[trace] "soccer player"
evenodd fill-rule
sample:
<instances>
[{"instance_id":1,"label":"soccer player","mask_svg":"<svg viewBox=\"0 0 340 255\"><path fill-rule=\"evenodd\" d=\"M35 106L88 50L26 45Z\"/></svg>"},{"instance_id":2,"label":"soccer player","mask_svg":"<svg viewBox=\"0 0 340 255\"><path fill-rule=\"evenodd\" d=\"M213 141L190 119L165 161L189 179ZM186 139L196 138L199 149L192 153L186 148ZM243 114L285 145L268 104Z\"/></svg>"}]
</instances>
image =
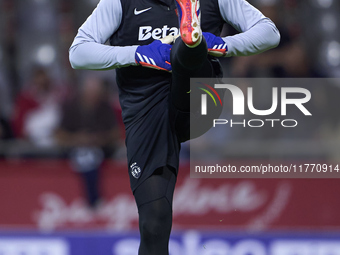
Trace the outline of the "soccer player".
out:
<instances>
[{"instance_id":1,"label":"soccer player","mask_svg":"<svg viewBox=\"0 0 340 255\"><path fill-rule=\"evenodd\" d=\"M279 32L271 20L263 16L261 12L244 0L161 0L101 0L92 14L80 28L70 50L70 62L75 69L107 70L116 68L122 114L126 130L126 141L130 183L138 209L141 240L138 255L168 255L168 245L172 223L172 203L179 162L180 143L189 139L190 93L190 77L221 77L222 73L217 57L245 56L262 52L278 45L280 38ZM222 38L219 36L224 23L228 23L241 32L237 35ZM103 45L108 40L111 45Z\"/></svg>"}]
</instances>

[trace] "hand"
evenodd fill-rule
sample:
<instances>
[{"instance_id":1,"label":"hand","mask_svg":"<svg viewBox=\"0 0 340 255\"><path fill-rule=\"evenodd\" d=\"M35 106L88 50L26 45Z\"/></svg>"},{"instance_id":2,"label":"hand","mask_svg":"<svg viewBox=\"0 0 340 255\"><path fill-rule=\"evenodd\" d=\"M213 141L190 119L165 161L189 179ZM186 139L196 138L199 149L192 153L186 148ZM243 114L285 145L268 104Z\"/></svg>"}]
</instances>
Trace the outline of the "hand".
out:
<instances>
[{"instance_id":1,"label":"hand","mask_svg":"<svg viewBox=\"0 0 340 255\"><path fill-rule=\"evenodd\" d=\"M136 63L141 65L142 66L159 70L162 70L171 72L172 68L171 69L170 57L171 45L164 43L163 43L159 40L155 40L155 41L148 45L141 46L137 47L137 49L135 55Z\"/></svg>"},{"instance_id":2,"label":"hand","mask_svg":"<svg viewBox=\"0 0 340 255\"><path fill-rule=\"evenodd\" d=\"M220 37L214 35L214 34L207 32L203 32L203 35L207 43L208 49L208 53L213 56L218 57L226 56L228 49L226 42Z\"/></svg>"}]
</instances>

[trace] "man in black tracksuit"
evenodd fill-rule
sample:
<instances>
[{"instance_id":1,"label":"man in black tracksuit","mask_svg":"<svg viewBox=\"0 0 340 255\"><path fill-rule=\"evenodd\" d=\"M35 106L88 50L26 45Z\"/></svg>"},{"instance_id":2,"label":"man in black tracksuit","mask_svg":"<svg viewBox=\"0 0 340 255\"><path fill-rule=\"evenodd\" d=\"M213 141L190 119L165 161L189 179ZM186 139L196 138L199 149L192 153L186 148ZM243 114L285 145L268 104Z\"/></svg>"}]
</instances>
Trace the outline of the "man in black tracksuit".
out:
<instances>
[{"instance_id":1,"label":"man in black tracksuit","mask_svg":"<svg viewBox=\"0 0 340 255\"><path fill-rule=\"evenodd\" d=\"M189 139L190 95L190 77L222 77L221 69L215 56L229 57L256 54L277 46L279 39L279 34L274 24L260 12L244 0L161 0L101 0L94 12L81 27L70 49L70 62L74 68L98 70L117 69L117 81L123 118L126 129L126 139L129 173L131 186L138 207L141 242L138 255L168 254L168 245L172 222L172 202L179 162L180 143ZM223 38L219 37L222 27L227 22L243 33L237 35ZM110 46L104 44L109 39ZM176 35L181 36L175 40Z\"/></svg>"}]
</instances>

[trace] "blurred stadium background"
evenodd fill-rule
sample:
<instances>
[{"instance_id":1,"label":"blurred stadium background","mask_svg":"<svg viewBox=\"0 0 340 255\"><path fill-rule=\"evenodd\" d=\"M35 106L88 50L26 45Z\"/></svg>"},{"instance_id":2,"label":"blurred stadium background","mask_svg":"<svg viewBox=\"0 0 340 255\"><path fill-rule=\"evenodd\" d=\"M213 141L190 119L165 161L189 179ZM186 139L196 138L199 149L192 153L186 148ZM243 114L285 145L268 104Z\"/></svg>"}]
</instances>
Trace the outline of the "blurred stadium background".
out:
<instances>
[{"instance_id":1,"label":"blurred stadium background","mask_svg":"<svg viewBox=\"0 0 340 255\"><path fill-rule=\"evenodd\" d=\"M97 4L99 0L0 0L0 255L90 255L95 254L136 255L138 244L137 210L129 187L124 146L124 130L121 119L114 71L98 72L72 70L68 61L68 50L78 28ZM190 179L187 143L183 148L181 166L174 204L174 223L170 249L171 255L340 255L340 184L338 179ZM248 0L277 23L282 39L279 48L257 56L221 59L226 77L285 77L340 78L340 1L333 0ZM273 159L288 162L310 160L335 164L340 163L340 143L339 108L340 84L335 82L331 85L310 87L313 97L313 111L319 118L319 123L308 123L304 131L282 136L265 130L252 133L247 129L236 133L228 140L231 144L223 155L236 164L261 159ZM224 29L225 35L236 33L230 26Z\"/></svg>"}]
</instances>

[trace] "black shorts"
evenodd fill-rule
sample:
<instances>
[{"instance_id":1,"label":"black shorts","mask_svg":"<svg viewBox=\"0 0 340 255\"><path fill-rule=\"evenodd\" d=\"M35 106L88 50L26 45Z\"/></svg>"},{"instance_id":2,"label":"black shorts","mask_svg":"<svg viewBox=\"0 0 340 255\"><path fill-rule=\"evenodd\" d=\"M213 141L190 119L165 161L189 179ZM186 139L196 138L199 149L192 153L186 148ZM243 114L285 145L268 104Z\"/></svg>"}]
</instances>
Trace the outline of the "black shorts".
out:
<instances>
[{"instance_id":1,"label":"black shorts","mask_svg":"<svg viewBox=\"0 0 340 255\"><path fill-rule=\"evenodd\" d=\"M155 170L161 167L167 166L172 167L177 176L179 164L179 156L181 143L199 136L203 134L211 128L213 118L218 118L222 110L215 107L209 107L216 110L215 115L202 116L199 110L190 113L178 110L173 104L169 95L152 108L146 115L137 122L130 126L126 131L126 140L129 174L132 192L145 180L152 175ZM194 128L190 131L190 125L200 128Z\"/></svg>"},{"instance_id":2,"label":"black shorts","mask_svg":"<svg viewBox=\"0 0 340 255\"><path fill-rule=\"evenodd\" d=\"M126 140L129 175L132 192L157 169L164 166L169 166L173 168L177 174L179 162L180 143L189 140L190 130L190 113L177 110L173 105L169 95L163 99L135 123L129 126L126 131Z\"/></svg>"},{"instance_id":3,"label":"black shorts","mask_svg":"<svg viewBox=\"0 0 340 255\"><path fill-rule=\"evenodd\" d=\"M166 166L172 167L177 175L179 164L180 143L201 135L211 128L213 122L209 119L219 116L221 109L214 107L208 107L216 110L216 114L206 116L202 116L200 112L200 100L196 107L191 107L191 112L184 112L177 109L174 105L171 99L170 90L167 94L145 112L146 113L126 129L126 140L129 175L132 192L157 169ZM210 81L212 85L219 79L220 75L216 75L215 69L220 69L220 66L214 67L214 63L212 60L211 65L211 69L205 77L209 75L213 76ZM192 89L191 96L201 99L200 89ZM190 130L190 123L195 127L200 127Z\"/></svg>"}]
</instances>

